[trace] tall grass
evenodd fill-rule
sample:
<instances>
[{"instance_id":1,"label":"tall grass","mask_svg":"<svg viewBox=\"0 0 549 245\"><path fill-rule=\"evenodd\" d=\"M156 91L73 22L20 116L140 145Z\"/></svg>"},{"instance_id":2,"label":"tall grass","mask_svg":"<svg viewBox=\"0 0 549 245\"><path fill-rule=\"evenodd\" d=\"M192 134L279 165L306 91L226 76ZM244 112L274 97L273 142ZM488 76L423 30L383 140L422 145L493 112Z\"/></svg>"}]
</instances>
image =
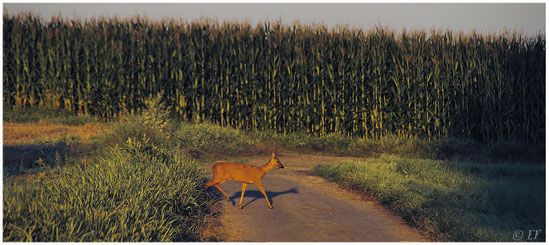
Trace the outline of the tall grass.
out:
<instances>
[{"instance_id":1,"label":"tall grass","mask_svg":"<svg viewBox=\"0 0 549 245\"><path fill-rule=\"evenodd\" d=\"M322 136L332 133L379 139L392 134L404 137L431 139L450 137L473 139L485 142L510 140L526 143L544 143L545 125L545 36L528 37L514 34L485 35L476 33L430 32L421 31L398 34L390 30L378 27L367 30L340 28L329 30L323 26L294 25L288 26L277 23L262 23L252 27L246 23L220 23L209 21L177 22L172 20L153 22L143 18L81 20L65 20L56 17L44 22L35 15L4 15L4 104L11 108L36 107L54 109L61 108L78 114L95 115L108 119L142 111L147 98L161 93L167 106L182 119L195 122L210 121L222 126L258 130L270 129L284 134L301 131Z\"/></svg>"},{"instance_id":2,"label":"tall grass","mask_svg":"<svg viewBox=\"0 0 549 245\"><path fill-rule=\"evenodd\" d=\"M244 132L231 128L221 127L218 125L207 123L196 124L183 122L177 126L177 128L174 133L174 137L182 149L183 149L193 156L199 158L205 155L228 156L233 156L245 154L270 153L273 148L255 138L250 136Z\"/></svg>"},{"instance_id":3,"label":"tall grass","mask_svg":"<svg viewBox=\"0 0 549 245\"><path fill-rule=\"evenodd\" d=\"M203 173L192 160L176 151L129 139L126 144L112 148L105 154L87 166L73 165L64 167L59 174L40 181L16 180L9 178L4 181L4 241L122 241L126 242L137 241L191 241L200 239L201 223L208 208L207 194L202 191Z\"/></svg>"},{"instance_id":4,"label":"tall grass","mask_svg":"<svg viewBox=\"0 0 549 245\"><path fill-rule=\"evenodd\" d=\"M155 109L157 105L153 103L148 111L136 119L122 122L116 127L111 128L106 139L116 139L106 144L105 138L98 141L102 149L90 157L90 161L78 162L69 158L54 169L45 165L38 177L31 177L10 176L3 179L3 241L40 241L45 242L60 241L64 242L85 241L161 242L178 241L199 241L204 238L202 234L214 198L202 189L206 173L184 151L169 144L169 133L163 130L166 123L161 116L162 111ZM151 117L153 112L160 112L156 117ZM147 134L154 131L155 135Z\"/></svg>"},{"instance_id":5,"label":"tall grass","mask_svg":"<svg viewBox=\"0 0 549 245\"><path fill-rule=\"evenodd\" d=\"M444 241L478 242L495 241L513 241L513 233L518 230L545 230L545 166L539 165L503 164L486 164L398 158L387 156L378 159L359 162L344 162L337 165L318 165L313 170L321 176L373 195L382 203L400 215L411 224L420 228L437 240ZM536 240L545 241L545 233ZM521 237L523 242L527 237Z\"/></svg>"}]
</instances>

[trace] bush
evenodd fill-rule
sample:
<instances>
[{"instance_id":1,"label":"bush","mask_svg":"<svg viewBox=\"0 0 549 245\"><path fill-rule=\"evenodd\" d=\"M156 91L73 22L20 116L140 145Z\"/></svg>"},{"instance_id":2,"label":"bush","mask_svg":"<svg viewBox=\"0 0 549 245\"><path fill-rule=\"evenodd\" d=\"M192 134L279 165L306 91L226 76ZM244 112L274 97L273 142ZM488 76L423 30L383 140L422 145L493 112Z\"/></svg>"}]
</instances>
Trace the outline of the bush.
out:
<instances>
[{"instance_id":1,"label":"bush","mask_svg":"<svg viewBox=\"0 0 549 245\"><path fill-rule=\"evenodd\" d=\"M150 143L154 145L167 144L171 144L171 139L169 131L167 129L169 118L169 114L166 110L164 105L160 101L160 96L150 100L147 103L148 108L140 114L132 115L112 124L111 128L98 140L105 146L113 146L124 143L131 138L148 141Z\"/></svg>"}]
</instances>

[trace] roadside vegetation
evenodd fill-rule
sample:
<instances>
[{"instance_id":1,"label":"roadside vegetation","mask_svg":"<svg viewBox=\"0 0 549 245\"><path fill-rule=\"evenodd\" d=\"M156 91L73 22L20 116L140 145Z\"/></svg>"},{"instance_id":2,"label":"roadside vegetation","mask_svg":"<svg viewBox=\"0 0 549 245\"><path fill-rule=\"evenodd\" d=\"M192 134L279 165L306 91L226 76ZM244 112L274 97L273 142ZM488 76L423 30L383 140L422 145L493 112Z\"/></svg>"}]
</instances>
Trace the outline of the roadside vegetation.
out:
<instances>
[{"instance_id":1,"label":"roadside vegetation","mask_svg":"<svg viewBox=\"0 0 549 245\"><path fill-rule=\"evenodd\" d=\"M489 241L513 241L513 231L545 230L545 165L531 165L508 162L492 163L483 163L463 161L449 161L403 158L392 156L383 157L365 161L345 162L335 165L319 165L314 168L314 172L322 177L330 179L345 186L359 190L376 197L380 203L388 207L413 225L427 231L430 236L440 241L484 242ZM545 241L545 234L538 236L537 241Z\"/></svg>"},{"instance_id":2,"label":"roadside vegetation","mask_svg":"<svg viewBox=\"0 0 549 245\"><path fill-rule=\"evenodd\" d=\"M4 241L198 241L211 239L200 234L209 224L213 198L200 189L207 173L203 164L215 158L248 155L267 154L271 151L365 157L373 160L318 166L313 170L321 176L372 195L413 225L426 231L432 238L442 241L510 241L513 230L545 229L544 190L545 172L544 149L514 143L482 144L478 142L445 139L436 141L387 137L383 140L363 139L334 135L319 137L295 133L284 135L269 131L245 131L221 127L211 123L198 124L173 120L167 112L154 103L143 114L108 123L100 123L105 129L87 137L72 137L82 132L75 129L59 136L47 130L39 132L47 136L29 136L24 142L35 147L40 159L10 172L5 163L13 153L9 145L4 145L4 204ZM80 154L74 154L76 143L84 144ZM11 138L16 130L5 136L9 142L16 142L18 137ZM23 125L36 125L22 119ZM69 126L76 129L84 125Z\"/></svg>"},{"instance_id":3,"label":"roadside vegetation","mask_svg":"<svg viewBox=\"0 0 549 245\"><path fill-rule=\"evenodd\" d=\"M387 154L410 158L421 158L445 160L455 160L480 162L493 161L514 161L528 164L535 163L543 163L545 159L545 145L522 144L518 142L508 141L484 143L473 140L465 140L446 138L429 140L421 139L415 137L407 138L394 135L389 135L382 139L364 139L334 134L330 134L321 137L308 135L303 133L278 134L272 131L255 131L247 133L247 137L263 144L267 144L276 149L287 150L314 154L318 152L332 155L374 158Z\"/></svg>"},{"instance_id":4,"label":"roadside vegetation","mask_svg":"<svg viewBox=\"0 0 549 245\"><path fill-rule=\"evenodd\" d=\"M104 135L94 139L97 149L89 154L87 162L75 157L58 157L50 165L38 159L37 166L28 166L33 174L15 174L5 176L3 194L3 235L4 241L126 241L200 241L208 238L201 236L204 229L208 224L214 198L203 190L205 173L188 154L168 143L171 136L163 127L167 122L161 117L151 117L154 108L140 116L134 116L111 127ZM52 150L56 156L65 153L66 147L61 146ZM110 141L116 135L118 141ZM132 131L134 135L125 134Z\"/></svg>"}]
</instances>

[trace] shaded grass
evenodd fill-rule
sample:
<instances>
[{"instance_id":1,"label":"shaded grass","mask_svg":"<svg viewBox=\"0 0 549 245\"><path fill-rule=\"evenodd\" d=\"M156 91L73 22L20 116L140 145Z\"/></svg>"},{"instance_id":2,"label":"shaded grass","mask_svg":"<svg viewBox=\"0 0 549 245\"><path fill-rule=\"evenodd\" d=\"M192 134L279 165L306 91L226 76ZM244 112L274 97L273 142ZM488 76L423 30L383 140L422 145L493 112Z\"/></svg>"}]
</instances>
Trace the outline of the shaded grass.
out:
<instances>
[{"instance_id":1,"label":"shaded grass","mask_svg":"<svg viewBox=\"0 0 549 245\"><path fill-rule=\"evenodd\" d=\"M62 110L57 110L36 108L18 109L11 109L4 107L3 112L3 123L8 122L27 123L29 122L34 123L40 121L47 123L55 124L72 125L83 125L87 123L99 122L100 120L94 117L86 116L82 115L78 115L73 112Z\"/></svg>"},{"instance_id":2,"label":"shaded grass","mask_svg":"<svg viewBox=\"0 0 549 245\"><path fill-rule=\"evenodd\" d=\"M506 163L498 164L484 164L456 161L452 162L432 160L398 158L385 156L374 160L358 162L345 162L335 165L318 165L312 170L320 176L373 195L383 204L400 215L411 224L424 230L434 239L444 241L513 241L512 235L515 230L545 229L545 166ZM545 241L544 233L539 239Z\"/></svg>"},{"instance_id":3,"label":"shaded grass","mask_svg":"<svg viewBox=\"0 0 549 245\"><path fill-rule=\"evenodd\" d=\"M71 146L69 142L65 139L61 139L52 144L34 144L12 145L4 145L3 148L4 153L3 156L3 175L27 174L42 171L46 169L64 164L71 154L70 150Z\"/></svg>"},{"instance_id":4,"label":"shaded grass","mask_svg":"<svg viewBox=\"0 0 549 245\"><path fill-rule=\"evenodd\" d=\"M356 138L342 135L331 134L321 137L308 135L304 133L277 134L271 131L255 131L247 133L248 137L276 149L292 150L304 153L322 153L342 156L365 157L379 157L384 154L391 154L408 158L423 158L443 160L455 160L480 162L503 161L511 161L529 163L545 163L545 145L530 145L513 142L495 142L486 144L471 140L465 140L445 138L431 141L417 138L405 138L394 135L389 135L381 140Z\"/></svg>"}]
</instances>

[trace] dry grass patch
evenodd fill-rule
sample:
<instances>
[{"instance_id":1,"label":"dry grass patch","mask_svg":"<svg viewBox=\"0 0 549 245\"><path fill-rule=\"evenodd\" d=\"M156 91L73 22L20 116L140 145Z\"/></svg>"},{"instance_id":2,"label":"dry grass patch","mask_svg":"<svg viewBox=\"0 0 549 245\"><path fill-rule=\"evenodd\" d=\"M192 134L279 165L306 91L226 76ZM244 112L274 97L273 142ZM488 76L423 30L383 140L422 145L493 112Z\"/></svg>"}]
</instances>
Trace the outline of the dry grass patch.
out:
<instances>
[{"instance_id":1,"label":"dry grass patch","mask_svg":"<svg viewBox=\"0 0 549 245\"><path fill-rule=\"evenodd\" d=\"M78 163L87 161L87 155L93 151L93 138L102 134L109 126L103 123L88 123L81 125L69 125L48 123L43 121L33 123L22 123L4 122L3 127L3 160L4 174L33 174L66 161L67 158L71 158L78 159Z\"/></svg>"},{"instance_id":2,"label":"dry grass patch","mask_svg":"<svg viewBox=\"0 0 549 245\"><path fill-rule=\"evenodd\" d=\"M91 143L90 139L103 133L108 127L105 123L87 123L83 125L73 125L53 124L44 122L30 123L17 123L5 122L3 125L3 145L15 145L36 143L37 140L53 140L65 137L78 137L82 143Z\"/></svg>"}]
</instances>

